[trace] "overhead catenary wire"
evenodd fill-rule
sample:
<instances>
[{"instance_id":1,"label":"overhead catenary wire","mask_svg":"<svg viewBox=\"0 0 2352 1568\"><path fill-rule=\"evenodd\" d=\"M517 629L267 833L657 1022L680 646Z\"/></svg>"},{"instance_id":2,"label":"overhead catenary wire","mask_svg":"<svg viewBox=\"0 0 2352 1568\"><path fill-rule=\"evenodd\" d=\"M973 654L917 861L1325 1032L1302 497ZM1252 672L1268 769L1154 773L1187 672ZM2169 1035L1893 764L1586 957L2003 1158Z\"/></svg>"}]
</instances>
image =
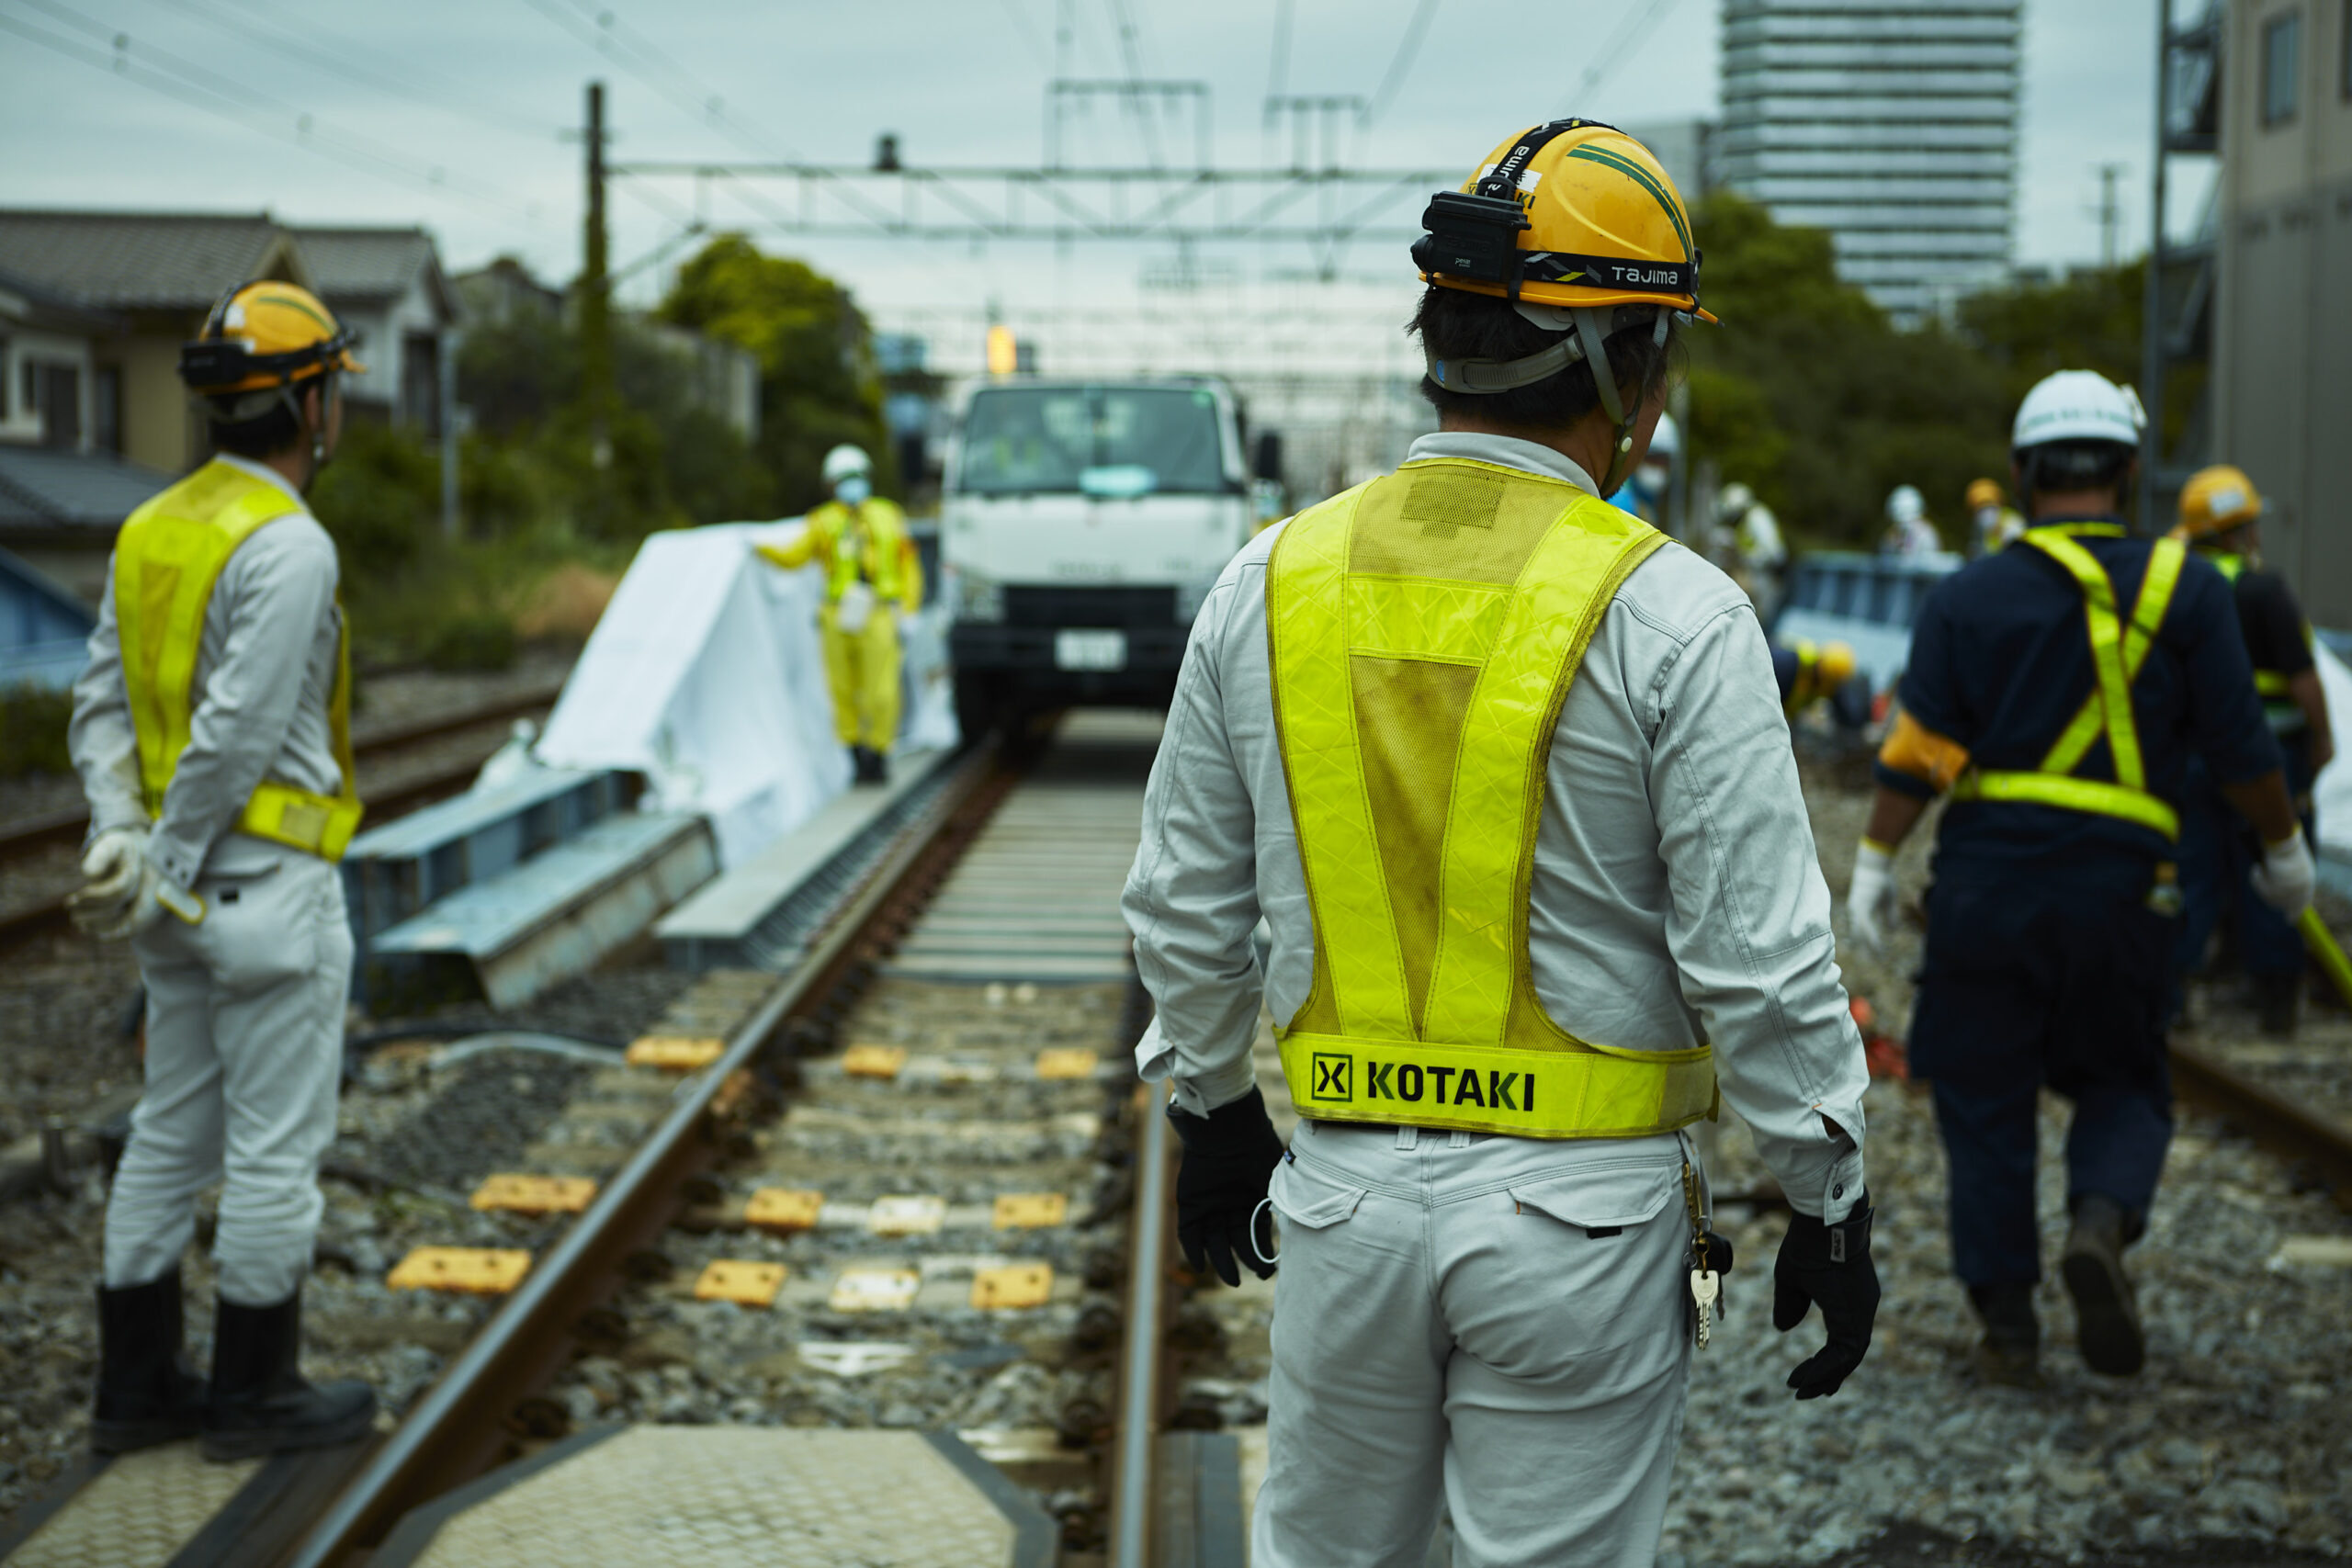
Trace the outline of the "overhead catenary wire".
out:
<instances>
[{"instance_id":1,"label":"overhead catenary wire","mask_svg":"<svg viewBox=\"0 0 2352 1568\"><path fill-rule=\"evenodd\" d=\"M588 47L615 62L679 108L726 135L749 151L763 157L790 160L797 155L728 112L724 101L646 36L627 24L610 8L598 9L585 0L525 0L526 4Z\"/></svg>"},{"instance_id":2,"label":"overhead catenary wire","mask_svg":"<svg viewBox=\"0 0 2352 1568\"><path fill-rule=\"evenodd\" d=\"M1035 29L1028 17L1020 8L1020 0L1001 0L1001 6L1022 40L1049 76L1057 73L1050 48Z\"/></svg>"},{"instance_id":3,"label":"overhead catenary wire","mask_svg":"<svg viewBox=\"0 0 2352 1568\"><path fill-rule=\"evenodd\" d=\"M511 216L536 220L536 217L492 188L435 167L413 164L371 140L320 123L311 114L152 46L136 44L131 35L49 0L14 0L102 41L103 49L46 29L25 18L0 10L0 28L34 44L282 141L368 173L415 186L435 194L458 197Z\"/></svg>"},{"instance_id":4,"label":"overhead catenary wire","mask_svg":"<svg viewBox=\"0 0 2352 1568\"><path fill-rule=\"evenodd\" d=\"M1360 128L1369 128L1386 111L1418 58L1420 47L1441 0L1418 0L1392 61L1358 119Z\"/></svg>"},{"instance_id":5,"label":"overhead catenary wire","mask_svg":"<svg viewBox=\"0 0 2352 1568\"><path fill-rule=\"evenodd\" d=\"M1587 110L1589 95L1646 36L1651 28L1671 10L1678 0L1640 0L1629 8L1617 28L1590 61L1569 102L1563 107L1566 113L1582 116Z\"/></svg>"},{"instance_id":6,"label":"overhead catenary wire","mask_svg":"<svg viewBox=\"0 0 2352 1568\"><path fill-rule=\"evenodd\" d=\"M1112 15L1127 80L1136 90L1129 96L1129 105L1136 117L1149 164L1154 170L1165 167L1152 101L1141 91L1145 77L1139 43L1127 0L1106 0Z\"/></svg>"}]
</instances>

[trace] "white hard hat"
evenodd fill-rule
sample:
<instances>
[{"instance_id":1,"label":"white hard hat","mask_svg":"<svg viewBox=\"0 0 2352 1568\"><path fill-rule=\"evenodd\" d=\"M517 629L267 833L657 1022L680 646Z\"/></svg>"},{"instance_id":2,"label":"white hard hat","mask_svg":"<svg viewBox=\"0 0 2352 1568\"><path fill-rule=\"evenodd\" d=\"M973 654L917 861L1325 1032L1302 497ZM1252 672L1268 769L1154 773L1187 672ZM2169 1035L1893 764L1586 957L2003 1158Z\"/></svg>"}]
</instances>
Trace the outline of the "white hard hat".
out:
<instances>
[{"instance_id":1,"label":"white hard hat","mask_svg":"<svg viewBox=\"0 0 2352 1568\"><path fill-rule=\"evenodd\" d=\"M2134 389L2118 385L2091 370L2062 370L2050 375L2033 387L2020 403L2013 426L2011 445L2013 451L2058 441L2102 441L2137 447L2146 423L2145 412Z\"/></svg>"},{"instance_id":2,"label":"white hard hat","mask_svg":"<svg viewBox=\"0 0 2352 1568\"><path fill-rule=\"evenodd\" d=\"M1745 513L1754 503L1754 496L1750 488L1742 482L1735 481L1722 491L1718 502L1718 511L1724 514Z\"/></svg>"},{"instance_id":3,"label":"white hard hat","mask_svg":"<svg viewBox=\"0 0 2352 1568\"><path fill-rule=\"evenodd\" d=\"M866 452L854 445L842 444L831 448L822 460L822 478L829 487L852 475L870 474L873 467L871 459Z\"/></svg>"},{"instance_id":4,"label":"white hard hat","mask_svg":"<svg viewBox=\"0 0 2352 1568\"><path fill-rule=\"evenodd\" d=\"M1650 443L1649 454L1652 460L1669 458L1679 453L1679 428L1671 414L1661 412Z\"/></svg>"},{"instance_id":5,"label":"white hard hat","mask_svg":"<svg viewBox=\"0 0 2352 1568\"><path fill-rule=\"evenodd\" d=\"M1899 486L1889 494L1885 505L1886 514L1890 521L1898 524L1908 524L1921 519L1925 515L1924 498L1917 487L1906 484Z\"/></svg>"}]
</instances>

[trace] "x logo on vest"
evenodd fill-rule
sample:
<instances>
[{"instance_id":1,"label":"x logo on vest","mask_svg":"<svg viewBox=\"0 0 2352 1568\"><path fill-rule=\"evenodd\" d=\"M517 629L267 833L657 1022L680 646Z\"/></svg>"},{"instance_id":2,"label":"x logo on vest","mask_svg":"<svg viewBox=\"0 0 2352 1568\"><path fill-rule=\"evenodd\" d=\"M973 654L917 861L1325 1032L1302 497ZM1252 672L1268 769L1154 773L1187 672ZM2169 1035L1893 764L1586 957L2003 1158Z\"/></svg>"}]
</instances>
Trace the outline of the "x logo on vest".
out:
<instances>
[{"instance_id":1,"label":"x logo on vest","mask_svg":"<svg viewBox=\"0 0 2352 1568\"><path fill-rule=\"evenodd\" d=\"M1314 1085L1311 1099L1348 1100L1353 1099L1350 1085L1351 1058L1344 1055L1316 1053L1313 1057Z\"/></svg>"}]
</instances>

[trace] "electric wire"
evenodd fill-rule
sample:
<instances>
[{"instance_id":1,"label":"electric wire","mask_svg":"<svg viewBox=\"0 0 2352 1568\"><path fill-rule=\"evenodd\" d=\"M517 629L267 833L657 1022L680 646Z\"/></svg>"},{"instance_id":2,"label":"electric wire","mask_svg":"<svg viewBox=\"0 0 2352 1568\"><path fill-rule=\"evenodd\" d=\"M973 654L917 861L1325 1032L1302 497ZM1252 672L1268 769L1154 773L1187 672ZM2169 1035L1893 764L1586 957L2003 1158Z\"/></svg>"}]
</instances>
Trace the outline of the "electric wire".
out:
<instances>
[{"instance_id":1,"label":"electric wire","mask_svg":"<svg viewBox=\"0 0 2352 1568\"><path fill-rule=\"evenodd\" d=\"M1145 76L1138 40L1126 0L1105 0L1112 16L1128 80L1135 90L1129 96L1129 105L1136 116L1149 165L1156 170L1165 167L1159 134L1154 103L1141 91Z\"/></svg>"},{"instance_id":2,"label":"electric wire","mask_svg":"<svg viewBox=\"0 0 2352 1568\"><path fill-rule=\"evenodd\" d=\"M136 44L130 35L50 0L15 0L105 43L104 51L0 11L0 27L32 43L280 141L364 171L413 185L437 195L458 197L513 217L537 220L492 188L465 178L453 178L442 168L413 165L372 140L319 123L311 114L153 46ZM256 109L271 109L291 123L286 124Z\"/></svg>"},{"instance_id":3,"label":"electric wire","mask_svg":"<svg viewBox=\"0 0 2352 1568\"><path fill-rule=\"evenodd\" d=\"M1419 0L1391 62L1359 117L1359 129L1369 128L1385 113L1418 59L1420 45L1439 6L1440 0Z\"/></svg>"},{"instance_id":4,"label":"electric wire","mask_svg":"<svg viewBox=\"0 0 2352 1568\"><path fill-rule=\"evenodd\" d=\"M1676 5L1678 0L1646 0L1629 9L1617 29L1589 62L1565 113L1581 115L1586 111L1588 98L1594 87L1621 63L1625 55L1643 41L1650 28Z\"/></svg>"},{"instance_id":5,"label":"electric wire","mask_svg":"<svg viewBox=\"0 0 2352 1568\"><path fill-rule=\"evenodd\" d=\"M1020 37L1049 77L1056 73L1056 69L1050 49L1034 28L1028 17L1020 8L1019 0L1001 0L1001 4Z\"/></svg>"},{"instance_id":6,"label":"electric wire","mask_svg":"<svg viewBox=\"0 0 2352 1568\"><path fill-rule=\"evenodd\" d=\"M650 39L623 21L610 8L599 9L583 0L525 0L527 5L583 44L615 62L681 110L710 126L757 155L775 161L795 161L797 155L728 112L721 96L712 92Z\"/></svg>"},{"instance_id":7,"label":"electric wire","mask_svg":"<svg viewBox=\"0 0 2352 1568\"><path fill-rule=\"evenodd\" d=\"M1283 96L1285 88L1294 16L1294 0L1277 0L1270 57L1269 74L1265 98L1265 111L1268 127L1272 125L1275 112L1274 105Z\"/></svg>"}]
</instances>

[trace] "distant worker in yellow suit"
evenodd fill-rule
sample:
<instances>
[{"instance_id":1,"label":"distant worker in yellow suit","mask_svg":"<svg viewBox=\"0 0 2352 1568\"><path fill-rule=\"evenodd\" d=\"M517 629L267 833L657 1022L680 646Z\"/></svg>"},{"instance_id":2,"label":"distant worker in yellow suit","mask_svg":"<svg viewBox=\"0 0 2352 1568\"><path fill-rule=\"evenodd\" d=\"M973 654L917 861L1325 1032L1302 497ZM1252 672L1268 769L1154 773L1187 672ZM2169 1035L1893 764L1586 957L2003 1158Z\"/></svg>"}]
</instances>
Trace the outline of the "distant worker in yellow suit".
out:
<instances>
[{"instance_id":1,"label":"distant worker in yellow suit","mask_svg":"<svg viewBox=\"0 0 2352 1568\"><path fill-rule=\"evenodd\" d=\"M872 494L872 461L864 449L846 444L832 447L824 459L823 475L835 498L809 512L803 533L786 545L757 547L761 555L779 567L797 569L817 560L826 570L825 600L820 625L838 738L850 749L855 784L886 783L888 758L901 716L899 622L920 608L923 588L921 563L899 505Z\"/></svg>"}]
</instances>

